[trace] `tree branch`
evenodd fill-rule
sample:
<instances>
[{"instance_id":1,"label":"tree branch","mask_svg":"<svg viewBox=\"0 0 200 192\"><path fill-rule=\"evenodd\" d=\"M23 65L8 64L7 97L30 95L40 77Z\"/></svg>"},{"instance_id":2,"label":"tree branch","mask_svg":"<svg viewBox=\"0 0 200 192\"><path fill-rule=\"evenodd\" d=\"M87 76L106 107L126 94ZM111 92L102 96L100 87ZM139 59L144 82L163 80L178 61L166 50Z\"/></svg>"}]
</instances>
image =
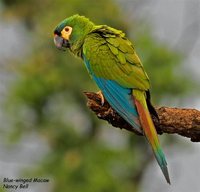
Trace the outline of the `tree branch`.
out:
<instances>
[{"instance_id":1,"label":"tree branch","mask_svg":"<svg viewBox=\"0 0 200 192\"><path fill-rule=\"evenodd\" d=\"M159 118L159 122L156 118L152 116L155 125L158 133L160 134L165 133L175 134L175 133L183 136L188 137L194 142L199 142L200 140L200 111L199 111L195 109L184 109L165 107L157 107L156 110L158 114ZM141 135L140 133L136 131L121 117L111 108L107 101L106 100L102 106L101 102L101 98L99 94L97 93L89 92L85 92L85 96L86 95L88 100L87 105L97 116L100 120L101 119L108 121L112 126L130 131L135 133L139 135Z\"/></svg>"}]
</instances>

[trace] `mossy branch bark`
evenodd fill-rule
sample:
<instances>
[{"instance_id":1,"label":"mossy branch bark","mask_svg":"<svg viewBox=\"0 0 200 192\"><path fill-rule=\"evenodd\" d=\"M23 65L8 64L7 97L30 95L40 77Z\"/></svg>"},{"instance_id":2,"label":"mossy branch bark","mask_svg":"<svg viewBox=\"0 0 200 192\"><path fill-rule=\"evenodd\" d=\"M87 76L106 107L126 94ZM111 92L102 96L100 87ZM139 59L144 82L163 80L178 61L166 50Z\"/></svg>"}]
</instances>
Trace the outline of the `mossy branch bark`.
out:
<instances>
[{"instance_id":1,"label":"mossy branch bark","mask_svg":"<svg viewBox=\"0 0 200 192\"><path fill-rule=\"evenodd\" d=\"M200 111L199 111L195 109L186 109L166 107L157 107L156 110L158 114L159 118L159 122L157 119L152 116L155 125L157 130L158 134L168 133L173 134L178 134L189 138L194 142L199 142L200 140ZM85 96L86 95L88 100L87 105L97 116L100 120L101 119L108 121L112 126L130 131L135 133L139 135L141 135L141 134L137 132L122 118L113 110L106 100L102 106L101 102L101 98L99 94L97 93L89 92L85 92Z\"/></svg>"}]
</instances>

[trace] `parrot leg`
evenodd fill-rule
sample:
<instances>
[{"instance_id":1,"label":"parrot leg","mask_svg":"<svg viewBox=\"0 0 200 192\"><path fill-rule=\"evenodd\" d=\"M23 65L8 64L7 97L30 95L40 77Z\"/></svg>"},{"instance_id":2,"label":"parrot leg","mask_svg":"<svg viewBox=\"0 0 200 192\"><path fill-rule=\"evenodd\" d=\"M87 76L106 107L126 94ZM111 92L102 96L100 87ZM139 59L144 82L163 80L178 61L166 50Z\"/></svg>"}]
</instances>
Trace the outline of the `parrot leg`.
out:
<instances>
[{"instance_id":1,"label":"parrot leg","mask_svg":"<svg viewBox=\"0 0 200 192\"><path fill-rule=\"evenodd\" d=\"M101 101L101 105L103 106L105 102L104 95L103 96L102 91L98 91L97 93L100 97Z\"/></svg>"}]
</instances>

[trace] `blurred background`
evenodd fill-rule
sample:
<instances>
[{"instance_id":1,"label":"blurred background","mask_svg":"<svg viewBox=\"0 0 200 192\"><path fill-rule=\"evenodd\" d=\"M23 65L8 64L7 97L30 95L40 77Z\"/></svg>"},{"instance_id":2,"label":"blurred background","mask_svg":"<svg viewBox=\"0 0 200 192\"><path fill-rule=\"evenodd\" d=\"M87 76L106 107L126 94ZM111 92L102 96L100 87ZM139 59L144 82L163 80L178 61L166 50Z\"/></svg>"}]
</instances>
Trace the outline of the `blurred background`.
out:
<instances>
[{"instance_id":1,"label":"blurred background","mask_svg":"<svg viewBox=\"0 0 200 192\"><path fill-rule=\"evenodd\" d=\"M132 40L150 78L152 86L152 95L153 103L158 106L169 106L193 108L200 109L199 89L200 81L200 70L199 66L200 54L200 0L170 0L166 1L146 0L103 0L99 1L87 0L42 0L0 0L0 136L0 184L4 178L26 178L37 177L50 179L50 183L36 184L31 184L26 191L31 192L66 192L70 191L81 192L148 192L181 192L195 192L200 191L199 181L200 173L199 161L200 157L200 145L180 136L166 134L159 137L167 157L172 184L171 187L167 184L144 138L135 135L124 130L112 128L109 124L98 119L86 106L86 100L82 91L97 91L97 88L90 78L82 62L74 58L67 52L58 51L53 44L53 30L58 23L65 18L77 13L88 17L97 24L106 24L115 28L125 31L128 37ZM0 191L5 191L1 186Z\"/></svg>"}]
</instances>

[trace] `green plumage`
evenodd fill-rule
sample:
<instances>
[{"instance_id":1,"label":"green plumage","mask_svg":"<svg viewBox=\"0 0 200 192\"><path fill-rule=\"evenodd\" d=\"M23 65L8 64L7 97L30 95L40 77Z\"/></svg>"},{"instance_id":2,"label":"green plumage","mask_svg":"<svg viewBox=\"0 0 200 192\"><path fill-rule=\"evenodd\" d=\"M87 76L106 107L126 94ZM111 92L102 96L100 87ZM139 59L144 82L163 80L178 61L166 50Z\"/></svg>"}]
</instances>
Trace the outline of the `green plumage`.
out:
<instances>
[{"instance_id":1,"label":"green plumage","mask_svg":"<svg viewBox=\"0 0 200 192\"><path fill-rule=\"evenodd\" d=\"M123 86L129 88L134 88L144 90L148 90L150 85L149 84L149 80L147 75L144 70L139 58L136 53L130 41L124 37L124 33L118 30L105 26L98 26L98 28L92 31L98 31L98 33L92 33L86 36L85 41L83 47L83 52L86 56L89 61L90 61L92 70L97 77L102 77L108 79L114 80ZM106 33L104 36L104 31Z\"/></svg>"}]
</instances>

